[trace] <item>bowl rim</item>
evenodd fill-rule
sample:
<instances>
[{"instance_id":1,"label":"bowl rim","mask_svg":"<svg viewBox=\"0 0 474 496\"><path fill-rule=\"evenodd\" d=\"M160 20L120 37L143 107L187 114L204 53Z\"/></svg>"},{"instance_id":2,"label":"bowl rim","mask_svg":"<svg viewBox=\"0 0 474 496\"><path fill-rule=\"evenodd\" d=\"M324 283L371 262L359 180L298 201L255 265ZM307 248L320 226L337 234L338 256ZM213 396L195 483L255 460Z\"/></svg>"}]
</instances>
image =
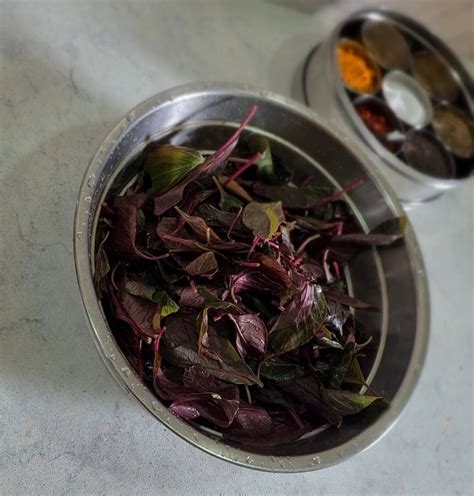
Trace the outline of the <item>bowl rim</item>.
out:
<instances>
[{"instance_id":1,"label":"bowl rim","mask_svg":"<svg viewBox=\"0 0 474 496\"><path fill-rule=\"evenodd\" d=\"M95 292L89 254L89 238L87 230L92 194L104 160L118 144L121 138L133 125L158 107L203 94L230 94L267 100L291 113L297 114L318 124L356 155L362 157L364 165L395 216L405 214L394 192L365 152L341 131L332 127L312 110L289 98L248 85L216 82L199 82L176 87L154 95L136 106L119 121L101 143L86 169L78 194L75 214L73 240L76 276L83 306L95 345L105 364L118 383L158 420L181 438L200 449L218 458L243 467L272 472L302 472L320 469L333 465L369 448L393 427L412 394L419 379L426 356L428 344L430 312L427 279L420 249L410 222L407 227L405 241L415 282L417 317L415 341L410 362L403 380L389 408L384 411L376 421L357 436L343 445L321 452L288 457L276 457L258 454L228 446L210 437L169 413L167 409L158 399L140 380L123 356L110 331Z\"/></svg>"}]
</instances>

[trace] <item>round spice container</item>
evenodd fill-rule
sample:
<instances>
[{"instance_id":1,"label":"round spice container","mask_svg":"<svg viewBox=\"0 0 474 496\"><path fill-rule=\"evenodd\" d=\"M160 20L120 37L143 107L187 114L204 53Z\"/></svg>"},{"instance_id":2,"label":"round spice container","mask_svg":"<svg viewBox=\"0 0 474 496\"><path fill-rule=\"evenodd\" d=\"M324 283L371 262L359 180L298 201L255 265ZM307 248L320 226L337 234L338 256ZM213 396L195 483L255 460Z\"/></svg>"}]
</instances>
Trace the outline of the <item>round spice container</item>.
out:
<instances>
[{"instance_id":1,"label":"round spice container","mask_svg":"<svg viewBox=\"0 0 474 496\"><path fill-rule=\"evenodd\" d=\"M424 131L412 130L407 135L402 147L402 151L408 164L420 172L427 175L440 178L452 178L454 174L454 164L451 156L444 147L434 136L429 133Z\"/></svg>"},{"instance_id":2,"label":"round spice container","mask_svg":"<svg viewBox=\"0 0 474 496\"><path fill-rule=\"evenodd\" d=\"M382 21L372 20L367 20L362 27L362 39L364 45L375 60L381 66L386 69L405 69L410 66L411 56L408 44L404 36L390 23Z\"/></svg>"},{"instance_id":3,"label":"round spice container","mask_svg":"<svg viewBox=\"0 0 474 496\"><path fill-rule=\"evenodd\" d=\"M381 81L381 72L379 67L362 45L351 40L342 39L338 44L336 50L338 64L340 75L346 87L355 93L364 94L364 93L373 94L377 93L380 87Z\"/></svg>"},{"instance_id":4,"label":"round spice container","mask_svg":"<svg viewBox=\"0 0 474 496\"><path fill-rule=\"evenodd\" d=\"M335 27L331 34L308 54L303 70L303 95L307 104L319 114L329 120L363 148L376 162L380 171L388 180L399 198L407 204L424 202L437 197L447 190L458 187L473 173L470 161L465 159L469 148L465 124L456 132L465 137L453 139L453 117L447 118L441 111L433 121L433 108L450 101L470 118L474 115L474 81L454 53L437 37L425 27L412 19L399 13L382 9L367 9L352 14ZM404 125L405 131L394 130L385 135L380 133L385 123L373 117L374 106L368 110L358 105L364 88L366 97L374 97L382 101ZM369 61L373 61L384 76L380 84L381 91L377 91L377 74L373 80L373 84L351 85L350 77L352 73L350 61L353 53L366 62L361 67L378 72Z\"/></svg>"},{"instance_id":5,"label":"round spice container","mask_svg":"<svg viewBox=\"0 0 474 496\"><path fill-rule=\"evenodd\" d=\"M403 126L394 113L383 101L378 98L371 96L361 96L354 100L354 106L359 116L366 126L377 139L389 150L393 153L397 153L400 148L403 136Z\"/></svg>"},{"instance_id":6,"label":"round spice container","mask_svg":"<svg viewBox=\"0 0 474 496\"><path fill-rule=\"evenodd\" d=\"M422 51L415 54L412 61L412 71L414 76L433 97L440 100L451 102L455 101L459 93L459 86L452 74L449 68L446 64L438 55L431 51Z\"/></svg>"},{"instance_id":7,"label":"round spice container","mask_svg":"<svg viewBox=\"0 0 474 496\"><path fill-rule=\"evenodd\" d=\"M428 96L421 86L411 77L407 74L397 69L386 74L382 82L382 90L384 97L391 108L399 119L413 127L423 127L431 121L432 117L432 107L431 102Z\"/></svg>"},{"instance_id":8,"label":"round spice container","mask_svg":"<svg viewBox=\"0 0 474 496\"><path fill-rule=\"evenodd\" d=\"M465 113L449 104L437 106L434 110L433 126L438 137L453 153L462 158L468 159L474 156L474 122Z\"/></svg>"}]
</instances>

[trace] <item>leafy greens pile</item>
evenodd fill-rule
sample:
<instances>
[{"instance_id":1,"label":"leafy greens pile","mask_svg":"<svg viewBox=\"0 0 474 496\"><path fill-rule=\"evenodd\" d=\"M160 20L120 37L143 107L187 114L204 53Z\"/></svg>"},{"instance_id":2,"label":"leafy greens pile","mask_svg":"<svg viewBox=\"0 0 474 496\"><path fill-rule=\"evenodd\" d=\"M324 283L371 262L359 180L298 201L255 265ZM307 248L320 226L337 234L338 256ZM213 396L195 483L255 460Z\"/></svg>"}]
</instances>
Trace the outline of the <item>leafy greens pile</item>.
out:
<instances>
[{"instance_id":1,"label":"leafy greens pile","mask_svg":"<svg viewBox=\"0 0 474 496\"><path fill-rule=\"evenodd\" d=\"M321 184L311 175L296 185L291 173L271 152L267 138L253 134L238 144L240 135L257 110L253 107L241 125L215 153L205 156L196 150L167 144L148 146L136 161L141 171L123 195L114 196L101 206L95 262L95 282L115 338L134 369L176 416L222 431L226 438L251 445L267 446L287 443L324 422L339 428L344 416L357 413L381 398L369 388L371 395L357 393L366 384L358 359L367 342L360 344L352 308L371 309L370 305L346 294L342 265L365 247L387 245L402 237L405 219L392 219L370 234L361 233L342 198L344 193L361 185L362 181L353 182L338 192Z\"/></svg>"}]
</instances>

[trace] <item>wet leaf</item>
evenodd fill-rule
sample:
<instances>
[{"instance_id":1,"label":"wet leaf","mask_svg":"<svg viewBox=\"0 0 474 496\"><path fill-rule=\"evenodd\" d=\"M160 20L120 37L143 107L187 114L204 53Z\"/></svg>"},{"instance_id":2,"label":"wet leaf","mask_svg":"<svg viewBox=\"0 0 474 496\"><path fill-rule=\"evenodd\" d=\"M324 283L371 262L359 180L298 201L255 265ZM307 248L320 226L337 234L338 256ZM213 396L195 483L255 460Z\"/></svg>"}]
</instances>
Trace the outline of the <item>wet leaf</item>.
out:
<instances>
[{"instance_id":1,"label":"wet leaf","mask_svg":"<svg viewBox=\"0 0 474 496\"><path fill-rule=\"evenodd\" d=\"M327 388L334 389L339 389L342 384L350 366L352 359L352 347L347 347L339 353L338 352L330 365L329 370L324 381Z\"/></svg>"},{"instance_id":2,"label":"wet leaf","mask_svg":"<svg viewBox=\"0 0 474 496\"><path fill-rule=\"evenodd\" d=\"M285 315L277 321L269 335L269 343L274 352L278 355L285 353L301 346L310 341L319 330L323 324L326 318L327 306L324 296L310 284L303 296L297 296L297 299Z\"/></svg>"},{"instance_id":3,"label":"wet leaf","mask_svg":"<svg viewBox=\"0 0 474 496\"><path fill-rule=\"evenodd\" d=\"M243 315L229 315L229 317L236 327L236 343L237 349L242 357L253 356L259 357L265 354L267 346L267 330L264 322L257 315L251 314L245 314Z\"/></svg>"},{"instance_id":4,"label":"wet leaf","mask_svg":"<svg viewBox=\"0 0 474 496\"><path fill-rule=\"evenodd\" d=\"M293 381L293 380L306 374L305 368L296 363L286 362L277 358L265 361L260 370L260 376L268 380L271 380L277 383L285 384Z\"/></svg>"}]
</instances>

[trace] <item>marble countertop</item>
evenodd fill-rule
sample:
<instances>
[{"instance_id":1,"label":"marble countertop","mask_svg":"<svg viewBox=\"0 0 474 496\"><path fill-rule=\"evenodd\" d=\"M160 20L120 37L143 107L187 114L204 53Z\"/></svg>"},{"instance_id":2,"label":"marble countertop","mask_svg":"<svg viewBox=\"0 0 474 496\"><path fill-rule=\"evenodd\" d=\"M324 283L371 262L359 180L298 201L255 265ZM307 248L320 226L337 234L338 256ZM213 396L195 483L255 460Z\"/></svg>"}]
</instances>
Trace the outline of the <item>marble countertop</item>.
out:
<instances>
[{"instance_id":1,"label":"marble countertop","mask_svg":"<svg viewBox=\"0 0 474 496\"><path fill-rule=\"evenodd\" d=\"M466 495L472 490L473 436L472 424L473 238L473 182L409 213L422 249L429 276L432 310L431 337L426 365L415 393L397 425L377 445L341 465L319 472L291 475L259 473L224 463L193 448L158 423L120 389L102 363L90 337L80 303L73 265L72 230L76 193L90 157L110 128L126 111L150 95L176 85L199 80L222 80L251 83L288 95L294 94L296 75L306 53L357 2L338 2L311 13L292 10L265 1L105 2L43 1L0 2L0 151L0 427L0 495L114 494L206 495L307 494L334 495ZM419 0L419 19L433 19L433 9ZM472 27L460 9L459 32L472 33Z\"/></svg>"}]
</instances>

